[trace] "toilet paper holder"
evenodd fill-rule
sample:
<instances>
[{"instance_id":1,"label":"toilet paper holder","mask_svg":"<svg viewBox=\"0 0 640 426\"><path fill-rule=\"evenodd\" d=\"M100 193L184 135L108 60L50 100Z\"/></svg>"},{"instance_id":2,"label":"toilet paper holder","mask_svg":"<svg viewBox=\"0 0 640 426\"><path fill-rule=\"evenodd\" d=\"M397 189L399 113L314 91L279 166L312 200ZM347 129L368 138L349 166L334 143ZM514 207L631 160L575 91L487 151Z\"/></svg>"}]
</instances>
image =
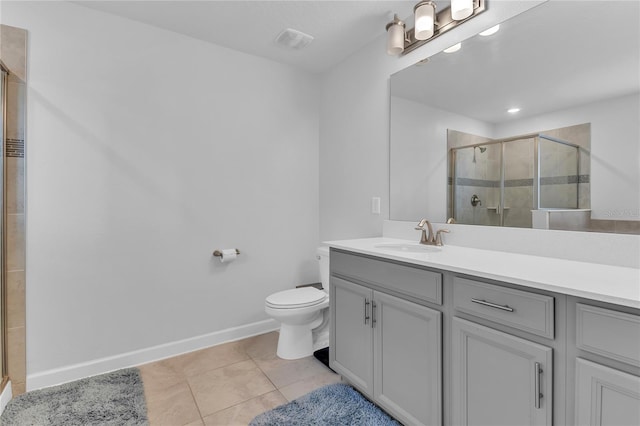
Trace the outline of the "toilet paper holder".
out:
<instances>
[{"instance_id":1,"label":"toilet paper holder","mask_svg":"<svg viewBox=\"0 0 640 426\"><path fill-rule=\"evenodd\" d=\"M223 255L222 250L220 250L216 249L213 253L213 256L218 257L222 257ZM235 252L236 250L236 255L239 255L240 253L240 252L236 247Z\"/></svg>"}]
</instances>

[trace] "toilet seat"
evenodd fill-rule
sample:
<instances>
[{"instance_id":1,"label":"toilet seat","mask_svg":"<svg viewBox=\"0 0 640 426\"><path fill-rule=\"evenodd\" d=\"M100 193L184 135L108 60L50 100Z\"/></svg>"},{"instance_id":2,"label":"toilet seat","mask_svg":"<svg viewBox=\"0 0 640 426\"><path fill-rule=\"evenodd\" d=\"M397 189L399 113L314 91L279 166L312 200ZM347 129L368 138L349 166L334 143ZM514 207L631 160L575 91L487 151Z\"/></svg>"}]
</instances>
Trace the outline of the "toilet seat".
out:
<instances>
[{"instance_id":1,"label":"toilet seat","mask_svg":"<svg viewBox=\"0 0 640 426\"><path fill-rule=\"evenodd\" d=\"M267 297L265 301L265 305L271 308L278 309L292 309L315 306L325 301L329 297L326 293L313 287L302 287L304 288L299 288L287 290L275 293Z\"/></svg>"}]
</instances>

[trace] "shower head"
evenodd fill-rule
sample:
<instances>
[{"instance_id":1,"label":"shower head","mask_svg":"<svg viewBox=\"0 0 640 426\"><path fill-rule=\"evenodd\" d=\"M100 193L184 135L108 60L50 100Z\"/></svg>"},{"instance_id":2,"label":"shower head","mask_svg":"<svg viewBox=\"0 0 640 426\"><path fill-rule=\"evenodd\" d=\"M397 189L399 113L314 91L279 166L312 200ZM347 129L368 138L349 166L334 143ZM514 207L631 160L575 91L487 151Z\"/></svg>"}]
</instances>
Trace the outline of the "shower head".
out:
<instances>
[{"instance_id":1,"label":"shower head","mask_svg":"<svg viewBox=\"0 0 640 426\"><path fill-rule=\"evenodd\" d=\"M485 147L478 147L480 151L480 153L484 153L485 152L487 148Z\"/></svg>"}]
</instances>

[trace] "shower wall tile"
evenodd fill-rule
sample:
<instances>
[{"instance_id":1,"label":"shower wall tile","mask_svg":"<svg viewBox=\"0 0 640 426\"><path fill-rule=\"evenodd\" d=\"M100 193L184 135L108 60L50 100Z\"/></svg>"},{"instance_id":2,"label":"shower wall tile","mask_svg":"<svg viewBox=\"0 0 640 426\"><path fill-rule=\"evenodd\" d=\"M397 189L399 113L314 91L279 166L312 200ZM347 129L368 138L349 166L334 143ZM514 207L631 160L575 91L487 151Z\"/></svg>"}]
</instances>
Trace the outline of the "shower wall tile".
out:
<instances>
[{"instance_id":1,"label":"shower wall tile","mask_svg":"<svg viewBox=\"0 0 640 426\"><path fill-rule=\"evenodd\" d=\"M640 235L640 221L615 221L615 232L618 233L629 234L633 234Z\"/></svg>"},{"instance_id":2,"label":"shower wall tile","mask_svg":"<svg viewBox=\"0 0 640 426\"><path fill-rule=\"evenodd\" d=\"M540 189L540 203L542 208L577 208L578 206L577 194L578 188L577 184L572 184L567 183L561 184L542 185Z\"/></svg>"},{"instance_id":3,"label":"shower wall tile","mask_svg":"<svg viewBox=\"0 0 640 426\"><path fill-rule=\"evenodd\" d=\"M589 226L589 231L596 232L600 232L615 233L615 222L617 221L611 220L591 220Z\"/></svg>"},{"instance_id":4,"label":"shower wall tile","mask_svg":"<svg viewBox=\"0 0 640 426\"><path fill-rule=\"evenodd\" d=\"M505 209L504 222L505 226L514 227L532 228L532 217L530 208L516 207L512 207L506 210Z\"/></svg>"},{"instance_id":5,"label":"shower wall tile","mask_svg":"<svg viewBox=\"0 0 640 426\"><path fill-rule=\"evenodd\" d=\"M24 182L25 163L24 158L8 157L5 159L6 175L5 185L6 191L6 214L13 214L24 213L25 203Z\"/></svg>"},{"instance_id":6,"label":"shower wall tile","mask_svg":"<svg viewBox=\"0 0 640 426\"><path fill-rule=\"evenodd\" d=\"M11 382L12 388L12 395L15 396L20 395L26 392L26 382L18 383Z\"/></svg>"},{"instance_id":7,"label":"shower wall tile","mask_svg":"<svg viewBox=\"0 0 640 426\"><path fill-rule=\"evenodd\" d=\"M24 141L25 125L25 112L26 88L24 83L16 80L14 76L10 74L9 78L9 82L7 86L7 112L6 123L7 139L8 141L15 140Z\"/></svg>"},{"instance_id":8,"label":"shower wall tile","mask_svg":"<svg viewBox=\"0 0 640 426\"><path fill-rule=\"evenodd\" d=\"M25 161L24 157L25 139L27 54L27 31L23 29L0 25L0 57L10 71L7 87L7 118L5 123L7 132L5 166L6 203L4 203L6 226L4 237L5 249L4 253L6 281L7 323L6 350L8 374L12 384L13 395L24 393L26 385L25 320L25 217Z\"/></svg>"},{"instance_id":9,"label":"shower wall tile","mask_svg":"<svg viewBox=\"0 0 640 426\"><path fill-rule=\"evenodd\" d=\"M6 272L6 295L7 299L6 303L7 313L7 328L25 327L25 312L24 308L25 304L25 271L12 271L10 272Z\"/></svg>"},{"instance_id":10,"label":"shower wall tile","mask_svg":"<svg viewBox=\"0 0 640 426\"><path fill-rule=\"evenodd\" d=\"M549 218L549 229L561 230L584 231L589 230L590 212L586 211L551 211Z\"/></svg>"},{"instance_id":11,"label":"shower wall tile","mask_svg":"<svg viewBox=\"0 0 640 426\"><path fill-rule=\"evenodd\" d=\"M579 197L578 204L578 208L583 209L591 209L590 196L590 183L580 183L578 186Z\"/></svg>"},{"instance_id":12,"label":"shower wall tile","mask_svg":"<svg viewBox=\"0 0 640 426\"><path fill-rule=\"evenodd\" d=\"M4 25L0 25L0 57L4 63L10 70L15 75L23 81L26 81L26 63L27 31L23 29Z\"/></svg>"},{"instance_id":13,"label":"shower wall tile","mask_svg":"<svg viewBox=\"0 0 640 426\"><path fill-rule=\"evenodd\" d=\"M7 329L7 339L9 343L7 350L7 364L9 377L17 383L23 383L26 376L25 359L25 326Z\"/></svg>"},{"instance_id":14,"label":"shower wall tile","mask_svg":"<svg viewBox=\"0 0 640 426\"><path fill-rule=\"evenodd\" d=\"M6 214L6 233L7 243L6 262L5 266L6 271L25 270L25 214Z\"/></svg>"}]
</instances>

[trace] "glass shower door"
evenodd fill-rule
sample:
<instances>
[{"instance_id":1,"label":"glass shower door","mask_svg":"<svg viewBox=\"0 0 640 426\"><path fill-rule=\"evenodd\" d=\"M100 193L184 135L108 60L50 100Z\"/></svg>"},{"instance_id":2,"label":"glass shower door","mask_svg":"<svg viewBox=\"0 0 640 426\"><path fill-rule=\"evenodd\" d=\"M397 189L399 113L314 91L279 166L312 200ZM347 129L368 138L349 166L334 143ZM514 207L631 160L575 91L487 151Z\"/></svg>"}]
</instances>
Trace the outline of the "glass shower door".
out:
<instances>
[{"instance_id":1,"label":"glass shower door","mask_svg":"<svg viewBox=\"0 0 640 426\"><path fill-rule=\"evenodd\" d=\"M532 228L532 215L531 210L535 208L535 180L535 146L536 138L526 138L503 143L503 162L504 172L502 204L500 209L501 221L502 226Z\"/></svg>"},{"instance_id":2,"label":"glass shower door","mask_svg":"<svg viewBox=\"0 0 640 426\"><path fill-rule=\"evenodd\" d=\"M493 226L499 226L500 224L497 208L500 197L500 183L501 173L500 169L501 155L500 144L487 144L459 148L454 150L453 195L452 193L453 206L452 213L457 223Z\"/></svg>"},{"instance_id":3,"label":"glass shower door","mask_svg":"<svg viewBox=\"0 0 640 426\"><path fill-rule=\"evenodd\" d=\"M540 208L549 209L579 209L579 178L580 172L579 168L580 158L579 148L564 141L555 140L547 136L541 135L539 139L540 201Z\"/></svg>"}]
</instances>

